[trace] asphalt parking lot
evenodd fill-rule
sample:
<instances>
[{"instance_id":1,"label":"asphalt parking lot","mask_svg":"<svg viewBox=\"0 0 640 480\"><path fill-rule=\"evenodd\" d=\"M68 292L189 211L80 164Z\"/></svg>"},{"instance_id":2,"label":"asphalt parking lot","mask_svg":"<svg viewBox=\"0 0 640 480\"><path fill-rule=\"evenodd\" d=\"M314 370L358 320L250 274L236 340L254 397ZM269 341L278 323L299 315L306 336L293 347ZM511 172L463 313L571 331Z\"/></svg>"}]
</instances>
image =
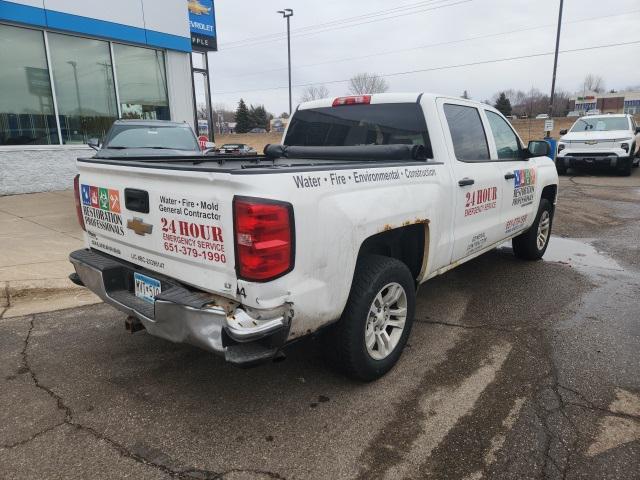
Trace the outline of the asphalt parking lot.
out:
<instances>
[{"instance_id":1,"label":"asphalt parking lot","mask_svg":"<svg viewBox=\"0 0 640 480\"><path fill-rule=\"evenodd\" d=\"M328 369L322 359L320 342L310 339L289 349L286 361L242 371L195 347L172 344L141 332L131 336L124 329L124 316L107 305L98 305L0 321L0 477L9 479L110 478L339 479L343 478L552 479L639 479L640 472L640 170L635 169L631 178L573 173L563 178L552 240L544 261L528 263L516 260L506 245L423 285L419 293L416 321L406 352L395 369L378 383L357 384Z\"/></svg>"}]
</instances>

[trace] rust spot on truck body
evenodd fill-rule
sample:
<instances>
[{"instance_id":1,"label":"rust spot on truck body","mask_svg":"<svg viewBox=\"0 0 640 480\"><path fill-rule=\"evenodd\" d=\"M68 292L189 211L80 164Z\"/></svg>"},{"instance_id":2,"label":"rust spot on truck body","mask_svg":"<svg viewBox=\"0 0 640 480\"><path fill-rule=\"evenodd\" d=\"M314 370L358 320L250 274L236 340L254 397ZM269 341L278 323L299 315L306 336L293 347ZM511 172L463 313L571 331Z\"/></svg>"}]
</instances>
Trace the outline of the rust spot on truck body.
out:
<instances>
[{"instance_id":1,"label":"rust spot on truck body","mask_svg":"<svg viewBox=\"0 0 640 480\"><path fill-rule=\"evenodd\" d=\"M390 224L385 224L382 229L381 231L384 232L392 230L396 228L404 227L417 224L421 224L428 225L430 224L430 220L428 219L418 217L413 220L407 220L397 227Z\"/></svg>"}]
</instances>

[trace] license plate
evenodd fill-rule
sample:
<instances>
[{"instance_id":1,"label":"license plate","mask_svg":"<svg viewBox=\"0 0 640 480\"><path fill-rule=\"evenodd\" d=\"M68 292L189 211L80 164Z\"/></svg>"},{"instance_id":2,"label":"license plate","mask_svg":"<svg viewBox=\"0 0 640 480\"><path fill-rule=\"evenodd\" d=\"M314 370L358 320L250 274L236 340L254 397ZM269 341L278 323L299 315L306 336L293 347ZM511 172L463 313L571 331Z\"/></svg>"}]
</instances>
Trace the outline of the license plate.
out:
<instances>
[{"instance_id":1,"label":"license plate","mask_svg":"<svg viewBox=\"0 0 640 480\"><path fill-rule=\"evenodd\" d=\"M154 303L156 297L161 291L161 285L160 281L134 271L134 288L136 296L150 303Z\"/></svg>"}]
</instances>

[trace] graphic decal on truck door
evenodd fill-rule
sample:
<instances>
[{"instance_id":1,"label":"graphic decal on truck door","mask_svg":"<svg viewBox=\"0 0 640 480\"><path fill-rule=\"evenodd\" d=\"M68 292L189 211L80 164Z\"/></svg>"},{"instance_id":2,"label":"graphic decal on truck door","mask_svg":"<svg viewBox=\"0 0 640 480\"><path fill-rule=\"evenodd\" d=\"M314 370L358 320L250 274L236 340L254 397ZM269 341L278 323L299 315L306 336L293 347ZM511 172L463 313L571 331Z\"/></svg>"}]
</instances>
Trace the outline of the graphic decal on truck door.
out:
<instances>
[{"instance_id":1,"label":"graphic decal on truck door","mask_svg":"<svg viewBox=\"0 0 640 480\"><path fill-rule=\"evenodd\" d=\"M495 209L497 204L497 187L488 187L465 193L465 207L464 216L466 217L475 215L488 210Z\"/></svg>"},{"instance_id":2,"label":"graphic decal on truck door","mask_svg":"<svg viewBox=\"0 0 640 480\"><path fill-rule=\"evenodd\" d=\"M519 206L524 207L533 203L535 195L536 170L532 168L528 169L514 170L514 188L512 206Z\"/></svg>"},{"instance_id":3,"label":"graphic decal on truck door","mask_svg":"<svg viewBox=\"0 0 640 480\"><path fill-rule=\"evenodd\" d=\"M120 210L120 194L119 190L82 184L81 189L82 207L85 223L87 227L91 227L121 236L125 236L124 224Z\"/></svg>"}]
</instances>

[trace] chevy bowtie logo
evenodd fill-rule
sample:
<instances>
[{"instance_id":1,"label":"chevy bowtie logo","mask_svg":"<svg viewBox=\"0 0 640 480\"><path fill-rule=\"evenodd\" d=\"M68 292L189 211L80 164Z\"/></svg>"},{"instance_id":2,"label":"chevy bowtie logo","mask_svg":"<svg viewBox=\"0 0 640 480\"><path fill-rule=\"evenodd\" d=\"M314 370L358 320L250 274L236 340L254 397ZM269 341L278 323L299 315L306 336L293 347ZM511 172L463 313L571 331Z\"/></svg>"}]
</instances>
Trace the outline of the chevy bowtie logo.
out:
<instances>
[{"instance_id":1,"label":"chevy bowtie logo","mask_svg":"<svg viewBox=\"0 0 640 480\"><path fill-rule=\"evenodd\" d=\"M153 225L144 223L141 218L135 218L127 221L127 228L133 230L136 234L141 236L152 233Z\"/></svg>"},{"instance_id":2,"label":"chevy bowtie logo","mask_svg":"<svg viewBox=\"0 0 640 480\"><path fill-rule=\"evenodd\" d=\"M590 145L594 145L598 143L596 140L589 140L584 142L586 143L584 144Z\"/></svg>"}]
</instances>

